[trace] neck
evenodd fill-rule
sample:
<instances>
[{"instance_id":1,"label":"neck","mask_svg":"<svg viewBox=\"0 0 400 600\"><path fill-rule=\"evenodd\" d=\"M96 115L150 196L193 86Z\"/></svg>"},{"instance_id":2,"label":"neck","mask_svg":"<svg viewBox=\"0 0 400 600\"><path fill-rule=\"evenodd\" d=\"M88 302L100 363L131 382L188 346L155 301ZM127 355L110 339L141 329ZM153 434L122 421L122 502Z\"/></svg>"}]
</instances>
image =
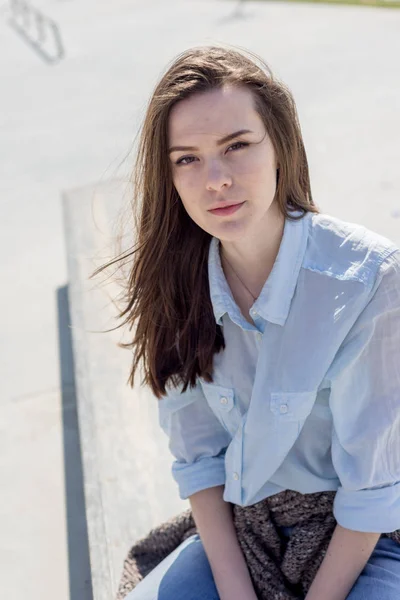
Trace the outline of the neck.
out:
<instances>
[{"instance_id":1,"label":"neck","mask_svg":"<svg viewBox=\"0 0 400 600\"><path fill-rule=\"evenodd\" d=\"M247 236L232 242L221 241L221 263L225 273L227 275L230 266L240 278L243 283L251 292L256 297L259 295L272 269L278 253L283 235L284 223L284 217L277 209L268 211L266 215L266 219L258 224L258 231L253 231Z\"/></svg>"}]
</instances>

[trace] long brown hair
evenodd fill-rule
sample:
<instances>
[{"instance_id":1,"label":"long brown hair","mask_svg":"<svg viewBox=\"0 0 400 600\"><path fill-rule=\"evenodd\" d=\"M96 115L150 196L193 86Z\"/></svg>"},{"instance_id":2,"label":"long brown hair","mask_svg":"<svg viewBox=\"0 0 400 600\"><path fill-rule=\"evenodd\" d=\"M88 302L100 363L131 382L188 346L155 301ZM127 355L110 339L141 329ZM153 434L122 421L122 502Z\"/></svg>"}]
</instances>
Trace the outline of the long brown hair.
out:
<instances>
[{"instance_id":1,"label":"long brown hair","mask_svg":"<svg viewBox=\"0 0 400 600\"><path fill-rule=\"evenodd\" d=\"M274 77L268 65L258 56L248 51L241 51L224 46L207 46L189 49L177 56L156 86L149 102L141 130L132 179L136 228L134 246L95 271L92 277L112 264L129 261L129 271L124 291L124 306L117 318L123 320L119 326L127 325L134 332L132 341L119 345L133 350L133 362L128 382L133 387L135 373L142 363L144 370L143 383L149 385L158 399L166 393L166 386L182 385L182 391L195 384L198 376L212 382L213 355L225 347L222 329L216 323L210 297L208 274L208 254L211 235L203 230L189 217L173 184L168 153L168 121L171 108L178 102L194 94L220 88L227 84L247 86L253 93L257 110L273 143L280 170L275 199L286 218L294 220L302 218L307 211L319 212L312 199L307 159L294 100L288 88ZM289 213L300 209L303 213L297 218Z\"/></svg>"}]
</instances>

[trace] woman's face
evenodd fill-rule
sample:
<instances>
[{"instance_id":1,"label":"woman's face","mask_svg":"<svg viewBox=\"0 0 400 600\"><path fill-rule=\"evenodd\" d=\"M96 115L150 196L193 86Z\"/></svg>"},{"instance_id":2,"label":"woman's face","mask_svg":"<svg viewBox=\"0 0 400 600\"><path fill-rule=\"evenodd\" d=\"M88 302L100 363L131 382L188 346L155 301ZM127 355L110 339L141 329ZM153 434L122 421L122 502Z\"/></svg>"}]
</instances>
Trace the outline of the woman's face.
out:
<instances>
[{"instance_id":1,"label":"woman's face","mask_svg":"<svg viewBox=\"0 0 400 600\"><path fill-rule=\"evenodd\" d=\"M251 91L247 87L226 87L196 94L175 104L170 112L168 136L173 183L188 214L197 225L210 234L222 240L231 241L256 234L262 222L269 218L267 214L273 203L275 210L276 173L277 167L274 149L261 118L255 109ZM236 208L224 211L217 210L234 204L240 204Z\"/></svg>"}]
</instances>

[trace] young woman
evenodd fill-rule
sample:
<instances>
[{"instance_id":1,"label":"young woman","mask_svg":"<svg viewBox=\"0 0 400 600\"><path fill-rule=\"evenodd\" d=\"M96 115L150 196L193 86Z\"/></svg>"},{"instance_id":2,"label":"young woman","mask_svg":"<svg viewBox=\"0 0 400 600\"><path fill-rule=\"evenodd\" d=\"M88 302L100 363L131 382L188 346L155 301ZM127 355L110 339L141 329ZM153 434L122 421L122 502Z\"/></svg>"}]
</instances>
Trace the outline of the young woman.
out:
<instances>
[{"instance_id":1,"label":"young woman","mask_svg":"<svg viewBox=\"0 0 400 600\"><path fill-rule=\"evenodd\" d=\"M140 199L136 249L123 257L132 263L123 324L134 324L132 382L139 363L143 363L145 380L159 400L160 420L176 459L171 468L182 498L189 499L199 534L190 538L156 568L128 595L129 600L256 600L256 593L232 523L232 505L248 506L288 489L305 495L330 489L336 492L333 512L337 523L328 551L308 592L306 600L397 600L400 596L400 545L380 534L400 529L400 249L392 241L364 227L321 213L312 200L307 160L293 98L287 88L275 79L265 63L256 55L223 47L199 47L180 54L157 85L150 101L142 130L135 173L135 200Z\"/></svg>"}]
</instances>

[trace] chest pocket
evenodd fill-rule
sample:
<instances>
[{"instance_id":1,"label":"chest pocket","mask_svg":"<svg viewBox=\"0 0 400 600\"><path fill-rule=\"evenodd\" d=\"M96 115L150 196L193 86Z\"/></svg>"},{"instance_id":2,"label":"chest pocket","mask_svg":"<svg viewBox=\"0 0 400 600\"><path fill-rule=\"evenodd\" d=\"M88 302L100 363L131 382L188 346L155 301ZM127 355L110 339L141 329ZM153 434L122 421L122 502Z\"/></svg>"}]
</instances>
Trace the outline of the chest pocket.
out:
<instances>
[{"instance_id":1,"label":"chest pocket","mask_svg":"<svg viewBox=\"0 0 400 600\"><path fill-rule=\"evenodd\" d=\"M307 391L305 392L271 392L270 401L270 409L272 413L272 421L275 427L279 428L282 425L291 423L298 424L297 432L299 432L309 414L313 408L317 395L317 391Z\"/></svg>"},{"instance_id":2,"label":"chest pocket","mask_svg":"<svg viewBox=\"0 0 400 600\"><path fill-rule=\"evenodd\" d=\"M228 433L233 437L235 434L241 422L242 417L235 401L234 389L221 386L201 381L201 385L203 389L204 394L209 405L220 422Z\"/></svg>"},{"instance_id":3,"label":"chest pocket","mask_svg":"<svg viewBox=\"0 0 400 600\"><path fill-rule=\"evenodd\" d=\"M249 473L248 478L249 484L247 493L250 497L254 497L279 468L298 438L301 431L314 405L317 395L317 390L311 391L287 392L283 391L271 392L262 399L264 401L257 405L257 410L250 409L244 427L248 439L247 443L248 451L254 458L248 469Z\"/></svg>"}]
</instances>

